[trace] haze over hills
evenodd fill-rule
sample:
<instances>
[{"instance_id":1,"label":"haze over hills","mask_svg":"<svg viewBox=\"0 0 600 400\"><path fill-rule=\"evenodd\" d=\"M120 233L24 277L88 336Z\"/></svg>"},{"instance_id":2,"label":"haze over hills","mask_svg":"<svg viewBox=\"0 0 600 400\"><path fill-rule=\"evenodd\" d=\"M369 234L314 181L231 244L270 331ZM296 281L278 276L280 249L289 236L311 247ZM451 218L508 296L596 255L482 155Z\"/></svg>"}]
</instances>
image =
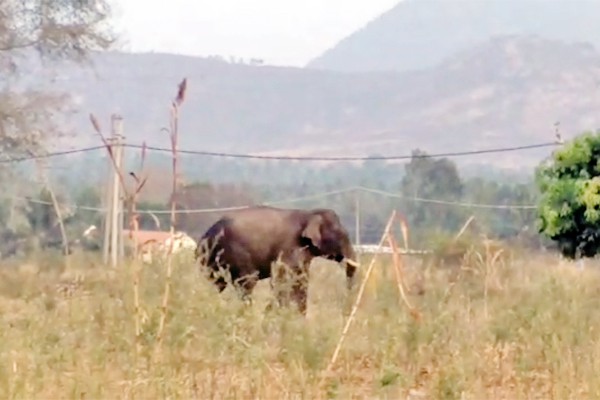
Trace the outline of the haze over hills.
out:
<instances>
[{"instance_id":1,"label":"haze over hills","mask_svg":"<svg viewBox=\"0 0 600 400\"><path fill-rule=\"evenodd\" d=\"M378 71L397 71L418 70L432 67L458 52L483 43L495 36L516 35L537 35L545 39L562 41L568 43L585 41L599 47L600 43L600 2L596 0L447 0L402 0L398 5L350 35L336 45L307 64L309 68L351 72Z\"/></svg>"},{"instance_id":2,"label":"haze over hills","mask_svg":"<svg viewBox=\"0 0 600 400\"><path fill-rule=\"evenodd\" d=\"M108 53L94 55L94 70L62 64L51 87L73 93L79 112L71 120L78 133L75 145L98 143L89 122L89 113L95 113L107 130L112 111L124 115L125 133L129 142L169 147L168 136L159 130L168 124L168 107L181 78L188 77L189 92L181 114L180 147L186 149L243 153L303 155L389 155L406 154L418 147L431 153L524 145L554 140L554 123L559 121L562 135L567 138L587 129L595 130L598 126L600 67L600 54L587 44L568 44L531 37L499 37L448 58L436 67L417 72L359 73L350 74L294 68L263 67L229 64L221 61L164 54L136 54ZM552 150L546 148L491 156L463 157L460 162L488 162L498 166L522 166L535 164ZM42 81L41 71L34 78Z\"/></svg>"}]
</instances>

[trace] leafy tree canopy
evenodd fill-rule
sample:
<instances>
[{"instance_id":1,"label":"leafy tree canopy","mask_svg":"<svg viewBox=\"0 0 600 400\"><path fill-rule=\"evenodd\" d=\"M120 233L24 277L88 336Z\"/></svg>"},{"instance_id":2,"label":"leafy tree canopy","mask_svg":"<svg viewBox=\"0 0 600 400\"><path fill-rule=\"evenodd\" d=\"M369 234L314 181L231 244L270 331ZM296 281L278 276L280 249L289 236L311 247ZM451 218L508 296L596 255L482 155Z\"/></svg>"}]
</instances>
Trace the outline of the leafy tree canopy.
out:
<instances>
[{"instance_id":1,"label":"leafy tree canopy","mask_svg":"<svg viewBox=\"0 0 600 400\"><path fill-rule=\"evenodd\" d=\"M38 152L44 149L43 145L60 134L61 126L56 120L60 112L64 110L67 100L63 94L29 88L17 87L17 76L35 73L36 61L44 60L48 57L80 61L85 60L90 51L108 48L113 44L115 39L109 22L110 13L109 0L0 0L0 150L13 154ZM31 56L43 56L39 60Z\"/></svg>"},{"instance_id":2,"label":"leafy tree canopy","mask_svg":"<svg viewBox=\"0 0 600 400\"><path fill-rule=\"evenodd\" d=\"M541 194L538 209L538 228L541 233L557 243L559 248L564 256L569 258L592 257L596 254L600 244L600 132L594 133L586 132L565 145L539 166L536 172L536 184Z\"/></svg>"},{"instance_id":3,"label":"leafy tree canopy","mask_svg":"<svg viewBox=\"0 0 600 400\"><path fill-rule=\"evenodd\" d=\"M405 167L405 173L401 181L401 189L405 196L450 201L457 201L462 197L464 186L455 163L447 158L436 159L428 156L425 152L417 149L413 151L411 160ZM457 229L466 217L462 211L446 205L435 205L416 202L405 205L409 217L411 226L417 226L432 229L438 229L447 228L451 230Z\"/></svg>"}]
</instances>

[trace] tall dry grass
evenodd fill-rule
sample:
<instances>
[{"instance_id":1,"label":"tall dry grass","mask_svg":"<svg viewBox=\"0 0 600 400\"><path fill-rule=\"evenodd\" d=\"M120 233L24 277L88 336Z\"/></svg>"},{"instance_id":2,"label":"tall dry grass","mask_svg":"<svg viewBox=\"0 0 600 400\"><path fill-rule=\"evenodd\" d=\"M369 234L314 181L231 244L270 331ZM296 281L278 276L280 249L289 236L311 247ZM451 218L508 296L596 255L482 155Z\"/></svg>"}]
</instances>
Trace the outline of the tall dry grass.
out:
<instances>
[{"instance_id":1,"label":"tall dry grass","mask_svg":"<svg viewBox=\"0 0 600 400\"><path fill-rule=\"evenodd\" d=\"M180 398L191 399L236 398L285 399L289 398L476 399L588 399L600 397L600 295L600 275L594 267L581 271L558 263L556 259L538 255L500 258L480 253L467 256L467 268L461 270L421 268L418 261L404 259L404 271L410 303L420 311L421 319L413 319L401 304L391 260L383 260L378 264L337 361L323 387L319 383L344 326L345 280L343 270L331 262L315 262L312 271L307 319L289 309L264 310L271 294L267 280L258 285L253 305L247 307L229 288L219 297L193 266L191 259L176 259L160 361L152 358L161 316L161 303L166 271L163 265L150 265L142 271L140 290L141 324L141 353L135 351L134 302L128 268L105 269L91 257L76 254L70 268L49 255L16 265L7 265L0 269L0 398Z\"/></svg>"}]
</instances>

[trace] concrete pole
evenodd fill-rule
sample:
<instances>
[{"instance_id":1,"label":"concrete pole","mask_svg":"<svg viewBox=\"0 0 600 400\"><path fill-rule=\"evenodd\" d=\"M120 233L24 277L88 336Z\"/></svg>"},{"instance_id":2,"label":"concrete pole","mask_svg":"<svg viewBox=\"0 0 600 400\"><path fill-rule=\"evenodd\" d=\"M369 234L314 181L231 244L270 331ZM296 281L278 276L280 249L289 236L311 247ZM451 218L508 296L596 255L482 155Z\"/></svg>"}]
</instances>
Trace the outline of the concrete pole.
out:
<instances>
[{"instance_id":1,"label":"concrete pole","mask_svg":"<svg viewBox=\"0 0 600 400\"><path fill-rule=\"evenodd\" d=\"M103 221L103 230L104 234L103 247L103 261L104 265L107 265L109 261L109 253L111 233L111 225L113 206L112 208L113 188L113 182L115 173L113 164L109 157L108 164L109 172L106 183L106 189L104 197L104 208L106 211ZM108 139L108 141L112 151L114 151L114 141L112 137Z\"/></svg>"},{"instance_id":2,"label":"concrete pole","mask_svg":"<svg viewBox=\"0 0 600 400\"><path fill-rule=\"evenodd\" d=\"M122 131L122 120L120 116L114 115L112 116L113 136L115 143L113 155L115 159L116 168L113 177L112 202L111 207L112 211L111 220L111 243L110 247L111 257L111 266L116 267L118 263L119 247L119 237L121 233L119 230L119 211L122 210L120 198L121 190L119 178L119 172L121 169L122 135L120 134Z\"/></svg>"},{"instance_id":3,"label":"concrete pole","mask_svg":"<svg viewBox=\"0 0 600 400\"><path fill-rule=\"evenodd\" d=\"M124 200L123 196L119 196L118 203L118 256L119 262L122 262L124 258L124 238L123 234L125 213L124 212ZM118 132L121 138L119 138L121 146L119 146L119 159L118 164L121 169L124 164L124 147L122 146L124 139L122 128L122 118L119 127L120 131ZM121 193L124 193L124 190L119 186L121 189Z\"/></svg>"},{"instance_id":4,"label":"concrete pole","mask_svg":"<svg viewBox=\"0 0 600 400\"><path fill-rule=\"evenodd\" d=\"M359 189L355 189L355 241L355 245L358 246L360 245L360 202Z\"/></svg>"}]
</instances>

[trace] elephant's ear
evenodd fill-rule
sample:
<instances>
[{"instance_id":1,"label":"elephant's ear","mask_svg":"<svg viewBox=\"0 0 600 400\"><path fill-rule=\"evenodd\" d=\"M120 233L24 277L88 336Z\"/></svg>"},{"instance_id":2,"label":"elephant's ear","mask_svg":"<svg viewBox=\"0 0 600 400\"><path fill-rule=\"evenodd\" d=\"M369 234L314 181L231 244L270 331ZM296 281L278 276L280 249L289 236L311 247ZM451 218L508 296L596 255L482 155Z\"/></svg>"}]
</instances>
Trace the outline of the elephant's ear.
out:
<instances>
[{"instance_id":1,"label":"elephant's ear","mask_svg":"<svg viewBox=\"0 0 600 400\"><path fill-rule=\"evenodd\" d=\"M307 224L301 234L305 238L309 239L315 247L320 248L321 244L321 236L320 229L323 219L321 215L316 214L311 216L308 220Z\"/></svg>"}]
</instances>

